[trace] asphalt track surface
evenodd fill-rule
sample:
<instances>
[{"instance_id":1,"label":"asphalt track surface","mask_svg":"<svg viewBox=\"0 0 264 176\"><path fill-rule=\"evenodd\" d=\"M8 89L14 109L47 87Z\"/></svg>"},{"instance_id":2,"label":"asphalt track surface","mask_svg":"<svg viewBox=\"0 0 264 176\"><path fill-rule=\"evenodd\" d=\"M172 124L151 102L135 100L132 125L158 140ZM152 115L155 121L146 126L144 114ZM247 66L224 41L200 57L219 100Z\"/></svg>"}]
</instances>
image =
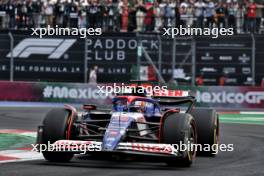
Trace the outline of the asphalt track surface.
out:
<instances>
[{"instance_id":1,"label":"asphalt track surface","mask_svg":"<svg viewBox=\"0 0 264 176\"><path fill-rule=\"evenodd\" d=\"M78 174L93 176L103 175L106 176L136 176L165 176L169 175L182 176L264 176L264 125L230 124L221 124L221 142L226 144L233 143L235 151L231 152L220 152L215 158L202 157L198 157L194 163L190 168L172 168L168 167L163 163L128 162L124 161L105 161L86 159L75 159L69 163L50 163L43 160L39 160L23 162L0 164L0 176L28 176L32 175L37 176L51 176L80 175ZM36 126L38 125L45 114L50 109L46 108L36 108L32 109L24 108L0 108L0 129L15 129L36 130Z\"/></svg>"}]
</instances>

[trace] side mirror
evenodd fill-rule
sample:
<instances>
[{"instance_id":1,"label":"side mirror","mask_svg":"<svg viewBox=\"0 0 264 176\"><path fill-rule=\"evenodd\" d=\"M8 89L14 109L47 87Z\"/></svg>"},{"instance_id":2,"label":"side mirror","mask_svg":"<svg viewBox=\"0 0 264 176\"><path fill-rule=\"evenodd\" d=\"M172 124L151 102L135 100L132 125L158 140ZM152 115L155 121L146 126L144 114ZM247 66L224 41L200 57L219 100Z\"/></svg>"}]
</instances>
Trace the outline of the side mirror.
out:
<instances>
[{"instance_id":1,"label":"side mirror","mask_svg":"<svg viewBox=\"0 0 264 176\"><path fill-rule=\"evenodd\" d=\"M96 110L96 106L91 104L84 104L83 107L83 109L88 111L95 110Z\"/></svg>"}]
</instances>

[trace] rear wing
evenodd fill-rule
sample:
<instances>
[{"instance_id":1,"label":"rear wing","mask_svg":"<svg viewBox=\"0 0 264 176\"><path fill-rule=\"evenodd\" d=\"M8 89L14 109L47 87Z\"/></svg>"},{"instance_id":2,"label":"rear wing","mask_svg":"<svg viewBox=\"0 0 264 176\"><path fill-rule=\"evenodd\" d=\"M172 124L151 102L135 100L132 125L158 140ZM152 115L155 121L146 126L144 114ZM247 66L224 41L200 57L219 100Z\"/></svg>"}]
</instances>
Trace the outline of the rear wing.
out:
<instances>
[{"instance_id":1,"label":"rear wing","mask_svg":"<svg viewBox=\"0 0 264 176\"><path fill-rule=\"evenodd\" d=\"M195 103L196 100L195 97L191 96L181 97L172 97L156 96L151 97L160 103L158 104L165 105L177 105L187 103Z\"/></svg>"},{"instance_id":2,"label":"rear wing","mask_svg":"<svg viewBox=\"0 0 264 176\"><path fill-rule=\"evenodd\" d=\"M153 96L166 97L186 97L190 96L190 92L189 91L181 90L168 90L164 91L158 91L157 93L157 91L153 93Z\"/></svg>"},{"instance_id":3,"label":"rear wing","mask_svg":"<svg viewBox=\"0 0 264 176\"><path fill-rule=\"evenodd\" d=\"M186 112L189 112L192 108L194 105L196 101L196 98L193 96L189 95L189 91L178 91L180 90L174 91L169 90L168 89L169 93L165 94L164 93L156 95L153 95L152 98L156 100L160 105L179 105L189 103L189 104L188 108Z\"/></svg>"}]
</instances>

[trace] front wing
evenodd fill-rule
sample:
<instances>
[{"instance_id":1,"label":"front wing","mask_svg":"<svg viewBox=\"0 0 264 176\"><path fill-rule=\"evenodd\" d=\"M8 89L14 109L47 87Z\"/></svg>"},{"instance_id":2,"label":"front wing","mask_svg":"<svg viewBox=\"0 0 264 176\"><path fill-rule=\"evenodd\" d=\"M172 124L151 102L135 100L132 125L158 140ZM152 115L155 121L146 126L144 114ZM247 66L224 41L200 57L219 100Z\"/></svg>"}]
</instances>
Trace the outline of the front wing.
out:
<instances>
[{"instance_id":1,"label":"front wing","mask_svg":"<svg viewBox=\"0 0 264 176\"><path fill-rule=\"evenodd\" d=\"M145 155L163 157L181 157L182 155L181 153L176 150L173 146L169 144L147 143L139 143L123 142L119 143L115 150L102 150L102 142L94 141L90 141L70 140L59 140L52 144L47 144L49 145L45 149L52 152L73 152L81 154L85 154L93 152L114 153L126 153L132 155ZM39 149L40 152L44 151L41 148L43 144L40 144Z\"/></svg>"}]
</instances>

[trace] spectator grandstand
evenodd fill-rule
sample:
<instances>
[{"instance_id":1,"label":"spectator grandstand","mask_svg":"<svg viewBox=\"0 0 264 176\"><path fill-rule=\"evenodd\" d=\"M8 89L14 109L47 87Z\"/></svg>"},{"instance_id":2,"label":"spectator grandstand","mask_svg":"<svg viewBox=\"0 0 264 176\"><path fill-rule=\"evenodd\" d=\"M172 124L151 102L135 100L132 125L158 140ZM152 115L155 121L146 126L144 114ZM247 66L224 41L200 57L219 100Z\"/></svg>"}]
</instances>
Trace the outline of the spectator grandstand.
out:
<instances>
[{"instance_id":1,"label":"spectator grandstand","mask_svg":"<svg viewBox=\"0 0 264 176\"><path fill-rule=\"evenodd\" d=\"M221 0L217 1L207 0L100 0L12 0L0 0L0 29L25 29L49 26L68 27L99 27L108 32L121 32L134 31L147 32L160 31L164 27L170 27L187 26L204 28L205 27L211 28L216 27L232 27L236 33L264 33L264 2L255 0L246 0L242 1L236 0Z\"/></svg>"}]
</instances>

